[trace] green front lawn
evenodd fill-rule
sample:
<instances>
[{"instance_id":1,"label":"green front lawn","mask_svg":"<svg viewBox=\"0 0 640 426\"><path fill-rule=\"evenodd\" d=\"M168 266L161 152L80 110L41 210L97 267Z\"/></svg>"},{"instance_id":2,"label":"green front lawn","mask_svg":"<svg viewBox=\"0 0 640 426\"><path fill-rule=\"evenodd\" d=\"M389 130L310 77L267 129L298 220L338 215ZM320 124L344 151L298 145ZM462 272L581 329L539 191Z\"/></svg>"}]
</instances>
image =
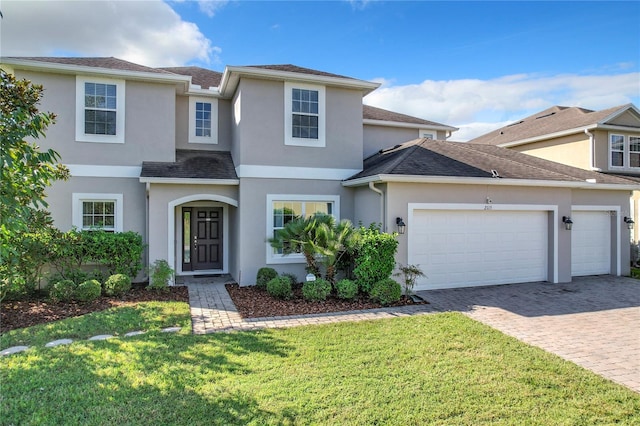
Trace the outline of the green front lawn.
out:
<instances>
[{"instance_id":1,"label":"green front lawn","mask_svg":"<svg viewBox=\"0 0 640 426\"><path fill-rule=\"evenodd\" d=\"M614 424L640 424L640 395L559 358L527 345L455 312L384 320L252 332L222 333L203 336L158 333L96 342L79 341L71 345L49 349L37 346L24 353L0 358L0 424L148 424L152 425L267 424L388 424L409 425L438 424L534 424L539 425ZM28 339L28 330L24 330L21 338ZM101 327L98 334L110 331Z\"/></svg>"}]
</instances>

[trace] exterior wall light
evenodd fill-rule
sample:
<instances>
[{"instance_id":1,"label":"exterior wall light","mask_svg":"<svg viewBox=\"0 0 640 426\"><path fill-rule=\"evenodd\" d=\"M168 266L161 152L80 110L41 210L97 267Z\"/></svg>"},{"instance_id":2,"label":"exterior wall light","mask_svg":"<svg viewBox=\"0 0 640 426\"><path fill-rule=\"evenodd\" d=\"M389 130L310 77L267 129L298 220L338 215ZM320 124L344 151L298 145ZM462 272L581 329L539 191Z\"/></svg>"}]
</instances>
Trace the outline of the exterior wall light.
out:
<instances>
[{"instance_id":1,"label":"exterior wall light","mask_svg":"<svg viewBox=\"0 0 640 426\"><path fill-rule=\"evenodd\" d=\"M631 230L632 230L635 222L634 222L632 218L628 217L625 216L623 220L626 224L628 229Z\"/></svg>"},{"instance_id":2,"label":"exterior wall light","mask_svg":"<svg viewBox=\"0 0 640 426\"><path fill-rule=\"evenodd\" d=\"M565 227L565 229L570 231L572 228L573 222L570 217L566 216L563 216L562 221L564 223Z\"/></svg>"},{"instance_id":3,"label":"exterior wall light","mask_svg":"<svg viewBox=\"0 0 640 426\"><path fill-rule=\"evenodd\" d=\"M398 217L397 216L396 221L397 229L399 234L405 234L406 228L406 224L404 223L402 218Z\"/></svg>"}]
</instances>

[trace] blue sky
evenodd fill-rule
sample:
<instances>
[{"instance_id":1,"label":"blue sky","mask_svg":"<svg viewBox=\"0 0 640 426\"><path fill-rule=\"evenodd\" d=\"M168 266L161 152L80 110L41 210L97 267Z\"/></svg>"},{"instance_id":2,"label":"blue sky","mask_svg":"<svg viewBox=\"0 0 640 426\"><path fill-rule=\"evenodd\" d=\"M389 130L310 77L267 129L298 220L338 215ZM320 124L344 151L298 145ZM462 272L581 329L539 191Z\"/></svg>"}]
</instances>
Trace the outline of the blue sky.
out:
<instances>
[{"instance_id":1,"label":"blue sky","mask_svg":"<svg viewBox=\"0 0 640 426\"><path fill-rule=\"evenodd\" d=\"M555 104L601 109L630 102L640 106L640 2L527 2L339 1L160 1L56 1L40 2L3 0L0 7L5 17L0 23L1 55L33 55L114 56L150 66L193 64L222 71L225 65L241 65L289 63L382 83L381 88L364 99L366 103L462 128L452 139L465 140Z\"/></svg>"}]
</instances>

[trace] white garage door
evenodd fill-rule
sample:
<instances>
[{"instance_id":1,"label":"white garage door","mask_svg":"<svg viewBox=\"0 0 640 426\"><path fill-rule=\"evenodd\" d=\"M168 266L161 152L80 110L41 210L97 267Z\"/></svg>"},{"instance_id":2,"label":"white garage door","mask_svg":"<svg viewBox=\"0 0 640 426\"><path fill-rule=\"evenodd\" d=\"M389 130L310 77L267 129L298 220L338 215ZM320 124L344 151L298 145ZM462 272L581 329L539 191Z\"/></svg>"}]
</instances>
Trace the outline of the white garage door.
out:
<instances>
[{"instance_id":1,"label":"white garage door","mask_svg":"<svg viewBox=\"0 0 640 426\"><path fill-rule=\"evenodd\" d=\"M601 211L573 211L572 216L573 226L571 231L572 249L571 262L572 260L572 276L578 276L609 274L611 271L611 216L609 212Z\"/></svg>"},{"instance_id":2,"label":"white garage door","mask_svg":"<svg viewBox=\"0 0 640 426\"><path fill-rule=\"evenodd\" d=\"M428 289L462 287L527 282L546 281L548 272L547 212L539 211L506 211L414 210L409 233L408 260L410 264L418 264L427 276L418 281L415 289Z\"/></svg>"}]
</instances>

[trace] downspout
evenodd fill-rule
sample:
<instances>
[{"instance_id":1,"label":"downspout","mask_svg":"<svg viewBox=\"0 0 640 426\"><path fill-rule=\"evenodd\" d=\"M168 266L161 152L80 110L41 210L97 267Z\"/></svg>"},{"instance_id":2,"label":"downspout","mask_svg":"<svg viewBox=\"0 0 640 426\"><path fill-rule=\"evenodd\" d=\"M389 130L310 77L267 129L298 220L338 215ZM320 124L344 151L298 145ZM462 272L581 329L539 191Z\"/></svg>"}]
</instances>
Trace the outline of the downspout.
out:
<instances>
[{"instance_id":1,"label":"downspout","mask_svg":"<svg viewBox=\"0 0 640 426\"><path fill-rule=\"evenodd\" d=\"M374 182L369 182L369 188L373 191L380 195L380 222L382 225L384 233L385 231L386 233L386 223L384 219L384 192L379 189L375 187Z\"/></svg>"},{"instance_id":2,"label":"downspout","mask_svg":"<svg viewBox=\"0 0 640 426\"><path fill-rule=\"evenodd\" d=\"M590 161L591 170L596 171L601 171L601 169L597 168L595 165L595 139L594 134L589 131L589 130L585 128L584 133L589 136L590 144L590 151L589 156L590 154L589 163Z\"/></svg>"},{"instance_id":3,"label":"downspout","mask_svg":"<svg viewBox=\"0 0 640 426\"><path fill-rule=\"evenodd\" d=\"M145 240L146 262L146 266L144 269L145 273L144 274L144 279L147 280L150 278L147 272L150 265L149 237L150 227L149 223L150 201L150 183L146 181L145 187L146 185L145 210Z\"/></svg>"}]
</instances>

